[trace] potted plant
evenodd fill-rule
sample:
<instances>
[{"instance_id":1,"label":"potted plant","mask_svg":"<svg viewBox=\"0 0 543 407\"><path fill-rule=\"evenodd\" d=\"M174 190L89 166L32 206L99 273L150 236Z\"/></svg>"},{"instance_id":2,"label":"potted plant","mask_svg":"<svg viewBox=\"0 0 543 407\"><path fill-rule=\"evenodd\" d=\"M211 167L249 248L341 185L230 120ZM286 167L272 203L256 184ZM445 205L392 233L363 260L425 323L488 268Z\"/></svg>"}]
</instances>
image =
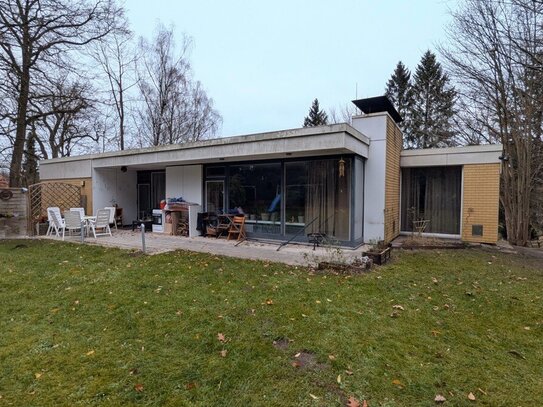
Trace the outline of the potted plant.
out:
<instances>
[{"instance_id":1,"label":"potted plant","mask_svg":"<svg viewBox=\"0 0 543 407\"><path fill-rule=\"evenodd\" d=\"M371 246L370 250L364 252L363 255L368 257L372 260L374 264L381 265L385 264L390 258L391 252L391 248L389 244L386 244L382 239L377 241L370 241Z\"/></svg>"}]
</instances>

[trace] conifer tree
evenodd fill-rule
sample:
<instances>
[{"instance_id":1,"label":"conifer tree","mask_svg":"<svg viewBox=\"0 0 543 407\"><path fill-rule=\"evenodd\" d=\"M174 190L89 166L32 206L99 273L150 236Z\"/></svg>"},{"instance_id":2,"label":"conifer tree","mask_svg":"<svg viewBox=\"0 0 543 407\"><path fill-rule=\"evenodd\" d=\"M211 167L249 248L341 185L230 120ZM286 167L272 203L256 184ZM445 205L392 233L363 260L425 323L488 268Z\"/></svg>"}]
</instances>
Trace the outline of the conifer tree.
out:
<instances>
[{"instance_id":1,"label":"conifer tree","mask_svg":"<svg viewBox=\"0 0 543 407\"><path fill-rule=\"evenodd\" d=\"M305 117L303 127L312 127L317 126L324 125L328 124L328 116L326 112L320 109L318 99L315 99L313 102L308 114L309 115Z\"/></svg>"},{"instance_id":2,"label":"conifer tree","mask_svg":"<svg viewBox=\"0 0 543 407\"><path fill-rule=\"evenodd\" d=\"M455 89L450 85L448 75L444 73L441 65L431 51L427 51L422 57L414 75L412 88L413 98L409 114L409 129L406 135L406 143L408 148L425 148L455 146L454 134L452 128L452 118L455 113L454 108L456 93Z\"/></svg>"},{"instance_id":3,"label":"conifer tree","mask_svg":"<svg viewBox=\"0 0 543 407\"><path fill-rule=\"evenodd\" d=\"M409 124L410 120L409 115L413 99L412 93L411 74L408 68L400 61L399 61L393 73L387 83L385 90L385 94L393 104L403 120L399 125L406 137L409 130Z\"/></svg>"}]
</instances>

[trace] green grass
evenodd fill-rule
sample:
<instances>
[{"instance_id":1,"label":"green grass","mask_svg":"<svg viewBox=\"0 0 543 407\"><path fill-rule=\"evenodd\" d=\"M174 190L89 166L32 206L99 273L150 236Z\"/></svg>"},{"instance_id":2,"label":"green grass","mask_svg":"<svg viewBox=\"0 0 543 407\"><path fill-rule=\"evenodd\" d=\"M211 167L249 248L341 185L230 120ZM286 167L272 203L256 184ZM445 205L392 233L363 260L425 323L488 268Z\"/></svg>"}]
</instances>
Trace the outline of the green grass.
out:
<instances>
[{"instance_id":1,"label":"green grass","mask_svg":"<svg viewBox=\"0 0 543 407\"><path fill-rule=\"evenodd\" d=\"M436 393L447 397L445 405L532 406L543 404L543 267L535 261L478 250L401 253L392 264L363 276L313 275L305 269L184 252L139 257L121 250L45 241L11 241L0 243L0 405L26 406L127 405L272 406L343 406L349 396L368 400L370 406L431 406ZM315 368L292 367L295 353L304 350L315 354L318 364ZM291 341L288 349L275 349L273 340L288 337ZM394 305L401 305L405 310L396 309L397 317L391 317ZM218 341L217 333L225 334L226 343ZM476 402L466 399L470 391L476 396Z\"/></svg>"}]
</instances>

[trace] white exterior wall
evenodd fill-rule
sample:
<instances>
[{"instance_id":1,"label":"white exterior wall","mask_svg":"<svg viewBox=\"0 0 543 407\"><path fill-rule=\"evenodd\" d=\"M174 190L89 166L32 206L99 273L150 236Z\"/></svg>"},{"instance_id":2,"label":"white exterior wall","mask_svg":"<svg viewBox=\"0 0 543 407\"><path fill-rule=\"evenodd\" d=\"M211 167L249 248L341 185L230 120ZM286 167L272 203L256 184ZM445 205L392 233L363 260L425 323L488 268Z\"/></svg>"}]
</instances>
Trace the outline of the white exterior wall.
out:
<instances>
[{"instance_id":1,"label":"white exterior wall","mask_svg":"<svg viewBox=\"0 0 543 407\"><path fill-rule=\"evenodd\" d=\"M116 202L123 210L123 224L130 224L133 220L137 219L137 175L136 171L131 171L123 172L117 168L111 169L93 169L93 206L95 211L104 207L111 206Z\"/></svg>"},{"instance_id":2,"label":"white exterior wall","mask_svg":"<svg viewBox=\"0 0 543 407\"><path fill-rule=\"evenodd\" d=\"M39 169L40 179L43 180L69 179L78 178L90 178L92 175L92 160L88 159L87 160L69 161L58 163L48 163L45 161L40 162Z\"/></svg>"},{"instance_id":3,"label":"white exterior wall","mask_svg":"<svg viewBox=\"0 0 543 407\"><path fill-rule=\"evenodd\" d=\"M196 203L202 206L203 194L203 165L189 165L183 166L166 167L166 198L183 197L186 201Z\"/></svg>"},{"instance_id":4,"label":"white exterior wall","mask_svg":"<svg viewBox=\"0 0 543 407\"><path fill-rule=\"evenodd\" d=\"M364 213L364 242L383 240L385 233L384 227L385 189L386 161L386 129L387 113L378 113L353 118L352 126L370 139L368 159L365 164Z\"/></svg>"}]
</instances>

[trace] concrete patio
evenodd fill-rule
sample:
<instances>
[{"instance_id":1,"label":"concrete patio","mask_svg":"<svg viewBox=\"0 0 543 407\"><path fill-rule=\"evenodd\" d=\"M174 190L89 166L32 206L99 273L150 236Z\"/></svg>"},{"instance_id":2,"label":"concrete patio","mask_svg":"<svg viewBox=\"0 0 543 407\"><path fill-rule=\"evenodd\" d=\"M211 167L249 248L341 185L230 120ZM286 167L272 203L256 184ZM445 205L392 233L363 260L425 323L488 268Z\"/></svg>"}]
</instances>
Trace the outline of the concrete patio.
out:
<instances>
[{"instance_id":1,"label":"concrete patio","mask_svg":"<svg viewBox=\"0 0 543 407\"><path fill-rule=\"evenodd\" d=\"M233 240L199 237L192 238L166 235L157 233L145 233L146 253L151 254L156 254L179 250L185 250L239 258L283 263L293 265L305 265L314 264L321 259L329 261L339 257L350 260L360 256L367 246L362 246L356 249L340 249L329 247L317 247L314 252L312 246L296 244L290 244L277 251L278 244L247 240L236 246L237 241ZM134 232L127 230L114 230L111 237L107 236L101 236L96 239L86 237L84 243L133 250L142 250L141 232ZM80 243L80 236L66 236L66 241ZM41 236L40 238L59 240L59 238Z\"/></svg>"}]
</instances>

